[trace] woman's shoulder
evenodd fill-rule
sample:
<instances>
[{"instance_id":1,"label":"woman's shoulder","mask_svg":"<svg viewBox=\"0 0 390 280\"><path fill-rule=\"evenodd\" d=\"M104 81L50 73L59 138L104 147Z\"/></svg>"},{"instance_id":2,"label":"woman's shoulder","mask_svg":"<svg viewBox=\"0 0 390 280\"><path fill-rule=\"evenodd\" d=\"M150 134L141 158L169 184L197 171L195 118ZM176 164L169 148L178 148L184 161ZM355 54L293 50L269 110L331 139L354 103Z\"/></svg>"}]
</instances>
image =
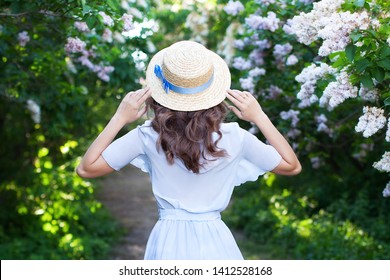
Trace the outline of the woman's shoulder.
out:
<instances>
[{"instance_id":1,"label":"woman's shoulder","mask_svg":"<svg viewBox=\"0 0 390 280\"><path fill-rule=\"evenodd\" d=\"M242 129L237 122L231 122L227 123L222 123L220 128L222 133L225 134L232 134L236 135L236 136L241 138L245 130Z\"/></svg>"}]
</instances>

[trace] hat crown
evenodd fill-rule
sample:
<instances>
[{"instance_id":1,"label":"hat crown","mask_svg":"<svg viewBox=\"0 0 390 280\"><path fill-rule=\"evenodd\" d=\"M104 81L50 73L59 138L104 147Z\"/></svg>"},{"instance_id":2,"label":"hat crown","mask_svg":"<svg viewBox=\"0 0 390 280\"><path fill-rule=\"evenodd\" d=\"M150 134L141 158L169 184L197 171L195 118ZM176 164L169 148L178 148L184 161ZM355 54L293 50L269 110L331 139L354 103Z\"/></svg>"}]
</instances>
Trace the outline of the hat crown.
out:
<instances>
[{"instance_id":1,"label":"hat crown","mask_svg":"<svg viewBox=\"0 0 390 280\"><path fill-rule=\"evenodd\" d=\"M212 60L210 57L210 51L203 46L197 43L189 41L182 41L172 45L165 50L163 58L162 68L165 78L171 83L179 87L190 88L197 87L209 81L213 74L213 65Z\"/></svg>"}]
</instances>

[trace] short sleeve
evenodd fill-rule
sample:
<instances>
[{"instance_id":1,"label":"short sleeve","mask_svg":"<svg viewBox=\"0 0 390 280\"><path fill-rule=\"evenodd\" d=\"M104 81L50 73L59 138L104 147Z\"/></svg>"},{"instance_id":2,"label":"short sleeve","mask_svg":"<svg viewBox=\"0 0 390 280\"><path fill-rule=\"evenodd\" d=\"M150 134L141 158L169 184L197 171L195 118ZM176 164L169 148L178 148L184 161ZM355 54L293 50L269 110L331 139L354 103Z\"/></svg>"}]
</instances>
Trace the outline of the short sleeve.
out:
<instances>
[{"instance_id":1,"label":"short sleeve","mask_svg":"<svg viewBox=\"0 0 390 280\"><path fill-rule=\"evenodd\" d=\"M132 130L123 136L117 139L110 144L102 153L102 157L104 158L108 165L117 171L125 166L130 163L141 169L142 171L146 172L150 172L150 166L148 158L144 151L144 142L143 138L142 127L138 126L138 127Z\"/></svg>"},{"instance_id":2,"label":"short sleeve","mask_svg":"<svg viewBox=\"0 0 390 280\"><path fill-rule=\"evenodd\" d=\"M264 143L252 134L247 131L244 131L243 148L243 158L245 159L259 168L261 173L263 174L274 169L280 162L282 158L280 154L276 150L273 146Z\"/></svg>"},{"instance_id":3,"label":"short sleeve","mask_svg":"<svg viewBox=\"0 0 390 280\"><path fill-rule=\"evenodd\" d=\"M273 146L266 144L260 140L255 136L247 131L243 129L239 128L239 133L241 140L242 148L239 163L235 180L235 185L237 186L245 182L250 181L255 181L261 175L265 173L274 169L280 162L282 158L280 154L276 150Z\"/></svg>"}]
</instances>

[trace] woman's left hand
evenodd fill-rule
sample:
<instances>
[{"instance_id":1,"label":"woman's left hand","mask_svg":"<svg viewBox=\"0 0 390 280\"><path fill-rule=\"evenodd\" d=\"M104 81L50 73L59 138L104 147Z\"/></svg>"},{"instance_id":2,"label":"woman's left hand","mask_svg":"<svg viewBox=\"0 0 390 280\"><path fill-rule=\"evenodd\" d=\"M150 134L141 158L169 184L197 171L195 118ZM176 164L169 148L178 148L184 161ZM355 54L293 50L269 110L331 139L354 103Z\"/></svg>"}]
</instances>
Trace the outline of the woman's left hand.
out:
<instances>
[{"instance_id":1,"label":"woman's left hand","mask_svg":"<svg viewBox=\"0 0 390 280\"><path fill-rule=\"evenodd\" d=\"M147 88L140 89L134 92L129 92L123 99L118 107L114 117L124 124L124 125L133 122L142 116L146 112L147 108L146 106L142 107L149 96L150 98L151 92L150 88L146 87Z\"/></svg>"}]
</instances>

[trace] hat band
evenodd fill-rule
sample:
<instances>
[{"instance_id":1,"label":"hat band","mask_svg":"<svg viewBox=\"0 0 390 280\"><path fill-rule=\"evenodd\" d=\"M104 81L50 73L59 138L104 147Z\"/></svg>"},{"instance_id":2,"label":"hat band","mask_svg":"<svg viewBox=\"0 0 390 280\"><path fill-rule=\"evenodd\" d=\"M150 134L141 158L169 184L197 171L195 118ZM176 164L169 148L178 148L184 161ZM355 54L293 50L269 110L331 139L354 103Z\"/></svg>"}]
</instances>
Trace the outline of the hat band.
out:
<instances>
[{"instance_id":1,"label":"hat band","mask_svg":"<svg viewBox=\"0 0 390 280\"><path fill-rule=\"evenodd\" d=\"M211 78L205 83L199 86L190 88L186 88L177 86L169 82L164 76L162 69L159 65L155 65L154 72L155 74L162 82L163 87L167 94L171 90L177 93L184 94L195 94L201 92L205 90L210 86L213 81L214 75L211 75Z\"/></svg>"}]
</instances>

